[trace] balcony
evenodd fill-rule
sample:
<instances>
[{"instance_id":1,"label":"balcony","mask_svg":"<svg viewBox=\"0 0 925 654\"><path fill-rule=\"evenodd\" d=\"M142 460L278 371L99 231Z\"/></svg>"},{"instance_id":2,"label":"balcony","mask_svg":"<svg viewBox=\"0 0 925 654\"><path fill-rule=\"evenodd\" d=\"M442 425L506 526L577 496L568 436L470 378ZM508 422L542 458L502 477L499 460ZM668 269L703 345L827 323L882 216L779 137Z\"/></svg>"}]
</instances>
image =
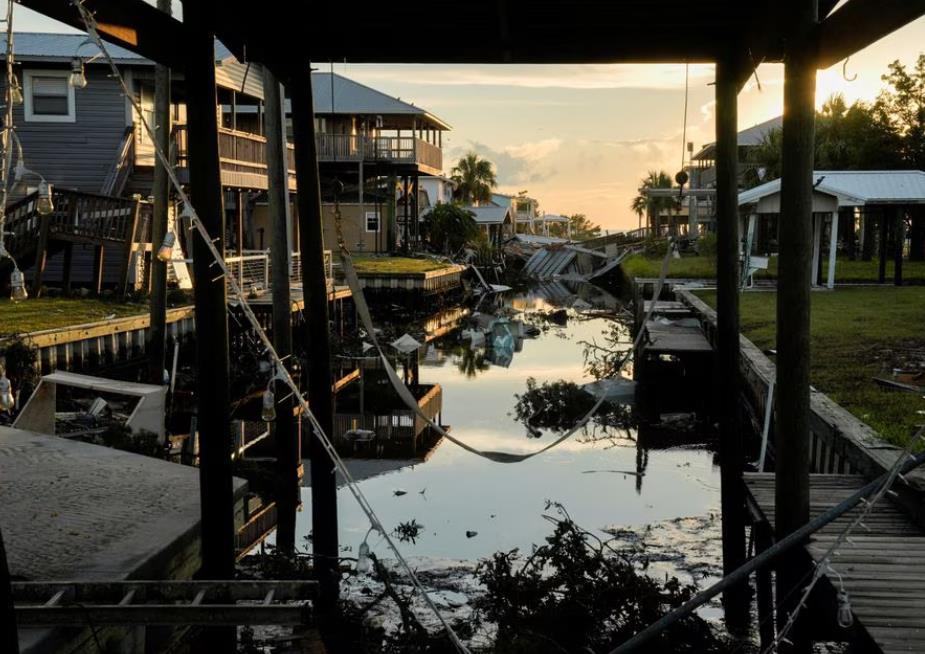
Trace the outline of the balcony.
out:
<instances>
[{"instance_id":1,"label":"balcony","mask_svg":"<svg viewBox=\"0 0 925 654\"><path fill-rule=\"evenodd\" d=\"M321 133L316 136L317 159L322 163L345 162L360 162L414 166L426 174L439 174L442 169L442 149L422 139L410 137L367 136ZM222 183L226 186L267 190L266 138L256 134L220 128L218 133ZM187 129L185 125L176 125L173 130L173 140L176 165L182 170L188 166L188 146ZM292 144L287 144L289 177L289 189L295 190L295 170L294 149Z\"/></svg>"}]
</instances>

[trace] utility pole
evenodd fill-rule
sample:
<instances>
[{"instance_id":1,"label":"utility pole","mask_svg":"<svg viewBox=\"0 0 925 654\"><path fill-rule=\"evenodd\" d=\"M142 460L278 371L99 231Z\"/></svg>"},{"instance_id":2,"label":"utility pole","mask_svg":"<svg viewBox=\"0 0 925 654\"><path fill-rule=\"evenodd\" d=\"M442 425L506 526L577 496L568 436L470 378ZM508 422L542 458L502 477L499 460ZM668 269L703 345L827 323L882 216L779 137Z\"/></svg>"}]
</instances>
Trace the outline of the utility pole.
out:
<instances>
[{"instance_id":1,"label":"utility pole","mask_svg":"<svg viewBox=\"0 0 925 654\"><path fill-rule=\"evenodd\" d=\"M169 177L165 166L159 157L155 157L153 188L153 211L151 223L151 238L153 249L151 259L150 324L147 337L146 349L149 365L149 381L153 384L163 384L165 365L167 263L159 260L155 255L167 232L169 197ZM170 68L158 62L155 66L155 133L156 147L166 154L170 152ZM171 0L157 0L157 9L171 15Z\"/></svg>"},{"instance_id":2,"label":"utility pole","mask_svg":"<svg viewBox=\"0 0 925 654\"><path fill-rule=\"evenodd\" d=\"M777 333L776 474L775 521L776 535L779 540L809 522L810 414L810 333L811 283L816 271L811 269L813 242L812 218L816 68L814 37L818 19L818 0L789 0L778 10L786 13L791 32L788 39L785 63L781 190L781 219L779 230L779 263L777 309ZM783 557L777 569L777 596L780 600L780 616L799 609L797 605L806 564L796 554ZM805 653L812 649L804 615L796 623L781 651Z\"/></svg>"},{"instance_id":3,"label":"utility pole","mask_svg":"<svg viewBox=\"0 0 925 654\"><path fill-rule=\"evenodd\" d=\"M307 383L309 404L320 426L330 438L333 434L333 402L330 341L328 311L328 292L325 268L320 185L316 151L313 99L310 66L306 61L303 67L292 72L289 87L291 101L298 195L298 212L306 319L303 341L307 355ZM335 608L339 590L336 476L334 462L309 425L308 441L310 458L314 565L320 585L320 610L329 612Z\"/></svg>"},{"instance_id":4,"label":"utility pole","mask_svg":"<svg viewBox=\"0 0 925 654\"><path fill-rule=\"evenodd\" d=\"M268 205L271 228L271 244L270 251L272 278L273 344L279 357L287 362L292 353L292 308L289 273L290 255L288 169L288 160L285 143L283 111L279 81L269 69L263 67L263 80L265 111L265 134L267 143L266 154L268 173ZM277 547L286 554L294 554L296 513L300 493L298 475L300 444L294 421L294 401L287 386L277 381L275 392L277 400L274 433L276 461Z\"/></svg>"}]
</instances>

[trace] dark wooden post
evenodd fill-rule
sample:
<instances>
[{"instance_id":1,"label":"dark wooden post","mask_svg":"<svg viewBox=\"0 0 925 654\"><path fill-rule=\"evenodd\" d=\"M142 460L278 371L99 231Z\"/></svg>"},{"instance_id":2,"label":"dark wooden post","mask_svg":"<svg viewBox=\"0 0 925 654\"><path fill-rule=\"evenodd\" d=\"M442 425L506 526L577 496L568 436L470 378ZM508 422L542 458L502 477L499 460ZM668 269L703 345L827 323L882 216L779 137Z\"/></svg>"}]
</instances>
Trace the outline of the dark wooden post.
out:
<instances>
[{"instance_id":1,"label":"dark wooden post","mask_svg":"<svg viewBox=\"0 0 925 654\"><path fill-rule=\"evenodd\" d=\"M0 651L15 654L19 654L18 635L12 591L10 574L2 532L0 530L0 626Z\"/></svg>"},{"instance_id":2,"label":"dark wooden post","mask_svg":"<svg viewBox=\"0 0 925 654\"><path fill-rule=\"evenodd\" d=\"M893 208L894 215L893 219L894 255L894 286L902 286L903 282L903 253L905 238L905 226L904 213L902 207L897 207Z\"/></svg>"},{"instance_id":3,"label":"dark wooden post","mask_svg":"<svg viewBox=\"0 0 925 654\"><path fill-rule=\"evenodd\" d=\"M199 577L206 579L232 579L234 572L234 504L231 459L229 380L229 343L226 298L226 282L199 232L193 230L193 272L196 326L196 348L200 473L202 564ZM188 119L188 159L191 201L203 225L220 252L224 251L225 224L219 166L214 57L214 35L208 26L210 3L186 1L184 5L184 23L188 31L186 42L186 76Z\"/></svg>"},{"instance_id":4,"label":"dark wooden post","mask_svg":"<svg viewBox=\"0 0 925 654\"><path fill-rule=\"evenodd\" d=\"M47 255L49 235L49 229L50 215L39 216L40 225L39 230L38 241L36 246L35 269L32 292L34 297L40 297L42 288L43 276L47 261Z\"/></svg>"},{"instance_id":5,"label":"dark wooden post","mask_svg":"<svg viewBox=\"0 0 925 654\"><path fill-rule=\"evenodd\" d=\"M71 291L72 277L73 247L73 243L67 241L64 246L63 261L63 275L62 282L64 293L67 294Z\"/></svg>"},{"instance_id":6,"label":"dark wooden post","mask_svg":"<svg viewBox=\"0 0 925 654\"><path fill-rule=\"evenodd\" d=\"M818 17L817 0L791 0L779 9L786 12L791 28L786 55L784 93L781 199L780 244L777 307L777 328L776 479L776 532L780 539L806 523L809 518L810 421L810 318L812 245L813 241L812 220L816 62L812 38ZM781 558L777 571L777 598L783 598L781 616L795 609L805 564L797 554ZM789 637L794 646L785 645L785 651L808 652L810 647L804 620L800 619Z\"/></svg>"},{"instance_id":7,"label":"dark wooden post","mask_svg":"<svg viewBox=\"0 0 925 654\"><path fill-rule=\"evenodd\" d=\"M297 181L303 281L306 319L303 345L310 356L307 362L307 382L310 406L322 429L333 439L333 406L331 358L328 322L328 294L325 270L321 199L316 149L310 66L306 62L301 69L292 73L291 82L288 86L291 98ZM320 583L320 609L328 610L334 609L339 591L336 476L333 462L316 435L309 428L308 435L311 471L313 544L315 570Z\"/></svg>"},{"instance_id":8,"label":"dark wooden post","mask_svg":"<svg viewBox=\"0 0 925 654\"><path fill-rule=\"evenodd\" d=\"M127 230L125 234L125 243L120 264L119 283L118 290L119 296L124 298L128 293L130 283L132 258L134 253L134 245L140 217L141 207L140 199L135 201L132 211L132 216L127 226Z\"/></svg>"},{"instance_id":9,"label":"dark wooden post","mask_svg":"<svg viewBox=\"0 0 925 654\"><path fill-rule=\"evenodd\" d=\"M104 278L105 248L103 245L98 245L94 247L94 253L93 274L92 283L95 294L100 295Z\"/></svg>"},{"instance_id":10,"label":"dark wooden post","mask_svg":"<svg viewBox=\"0 0 925 654\"><path fill-rule=\"evenodd\" d=\"M146 352L149 370L148 377L151 384L162 384L166 365L166 313L167 263L159 260L156 255L167 231L170 192L169 179L166 168L159 159L155 158L151 228L152 254L150 258L150 327L147 335ZM170 150L170 68L158 63L155 67L155 143L166 155ZM169 15L171 11L171 0L158 0L157 7ZM174 228L179 231L180 225Z\"/></svg>"},{"instance_id":11,"label":"dark wooden post","mask_svg":"<svg viewBox=\"0 0 925 654\"><path fill-rule=\"evenodd\" d=\"M739 384L739 249L740 245L738 212L737 83L738 58L731 52L717 62L715 91L716 103L716 166L717 256L717 320L716 379L719 401L718 411L720 440L722 524L724 573L729 574L744 563L746 555L744 501L742 474L744 464L743 455L742 432L738 424ZM732 632L747 628L748 614L747 587L744 583L723 595L727 622Z\"/></svg>"},{"instance_id":12,"label":"dark wooden post","mask_svg":"<svg viewBox=\"0 0 925 654\"><path fill-rule=\"evenodd\" d=\"M292 316L289 271L289 235L287 228L289 221L288 164L284 135L284 126L279 82L269 69L263 68L263 83L265 104L266 156L268 175L268 205L271 228L271 244L270 251L272 280L273 340L275 348L280 357L289 357L292 353ZM295 549L295 527L299 493L298 469L300 454L299 436L294 423L294 402L286 385L278 382L276 390L277 403L274 440L276 449L277 548L291 555Z\"/></svg>"}]
</instances>

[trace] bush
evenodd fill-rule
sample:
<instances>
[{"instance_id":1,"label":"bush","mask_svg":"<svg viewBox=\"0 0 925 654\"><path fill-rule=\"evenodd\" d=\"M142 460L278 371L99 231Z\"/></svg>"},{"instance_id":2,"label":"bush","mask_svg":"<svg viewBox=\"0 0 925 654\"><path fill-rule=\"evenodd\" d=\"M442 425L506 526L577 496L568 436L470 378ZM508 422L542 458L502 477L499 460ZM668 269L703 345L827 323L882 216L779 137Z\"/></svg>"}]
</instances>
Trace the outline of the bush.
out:
<instances>
[{"instance_id":1,"label":"bush","mask_svg":"<svg viewBox=\"0 0 925 654\"><path fill-rule=\"evenodd\" d=\"M439 203L423 216L424 232L431 246L435 251L447 254L455 253L465 246L477 240L480 231L472 213L455 204Z\"/></svg>"}]
</instances>

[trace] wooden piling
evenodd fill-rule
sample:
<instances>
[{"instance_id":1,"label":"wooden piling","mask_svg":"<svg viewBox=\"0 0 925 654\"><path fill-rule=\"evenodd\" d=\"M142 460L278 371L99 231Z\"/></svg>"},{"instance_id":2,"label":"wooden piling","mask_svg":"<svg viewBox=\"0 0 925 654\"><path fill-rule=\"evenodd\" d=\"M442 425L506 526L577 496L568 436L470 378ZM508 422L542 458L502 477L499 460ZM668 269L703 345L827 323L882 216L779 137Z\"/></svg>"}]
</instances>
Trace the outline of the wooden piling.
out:
<instances>
[{"instance_id":1,"label":"wooden piling","mask_svg":"<svg viewBox=\"0 0 925 654\"><path fill-rule=\"evenodd\" d=\"M903 216L903 211L901 207L893 207L894 217L893 215L894 237L893 243L894 249L894 286L902 286L903 282L903 253L905 238L905 222Z\"/></svg>"},{"instance_id":2,"label":"wooden piling","mask_svg":"<svg viewBox=\"0 0 925 654\"><path fill-rule=\"evenodd\" d=\"M777 308L777 325L776 480L777 538L783 538L809 521L810 423L810 320L812 240L812 214L816 65L813 35L818 19L818 0L793 0L780 9L788 12L791 29L785 66L781 193L781 215L786 217L779 225L779 262ZM803 577L805 563L797 555L783 557L777 569L777 597L781 599L781 616L793 611L800 594L797 589ZM794 645L783 645L784 652L809 652L810 646L804 620L800 619L789 637Z\"/></svg>"},{"instance_id":3,"label":"wooden piling","mask_svg":"<svg viewBox=\"0 0 925 654\"><path fill-rule=\"evenodd\" d=\"M305 312L309 318L305 322L303 345L309 356L307 363L307 386L310 406L320 426L333 439L333 402L327 290L325 270L320 185L316 149L310 66L305 61L292 74L288 87L291 99L298 195L298 210ZM339 590L336 477L333 461L309 426L307 432L310 457L314 564L320 585L319 607L323 612L335 608Z\"/></svg>"},{"instance_id":4,"label":"wooden piling","mask_svg":"<svg viewBox=\"0 0 925 654\"><path fill-rule=\"evenodd\" d=\"M198 230L193 230L193 269L196 329L197 388L200 455L201 533L202 564L200 579L233 579L235 552L231 455L229 379L229 343L226 298L226 282ZM210 4L187 1L184 5L184 24L187 30L185 71L187 89L190 198L200 220L220 252L224 252L225 223L219 165L214 54L214 34L209 27Z\"/></svg>"},{"instance_id":5,"label":"wooden piling","mask_svg":"<svg viewBox=\"0 0 925 654\"><path fill-rule=\"evenodd\" d=\"M292 355L291 296L289 274L289 221L288 160L285 149L283 116L279 80L265 67L263 73L266 149L268 180L268 210L271 227L271 243L270 250L272 279L273 343L279 356L283 358ZM277 407L275 424L277 529L276 546L285 553L293 554L295 547L296 512L299 500L298 468L300 455L298 432L293 417L294 401L288 388L280 382L276 386Z\"/></svg>"},{"instance_id":6,"label":"wooden piling","mask_svg":"<svg viewBox=\"0 0 925 654\"><path fill-rule=\"evenodd\" d=\"M716 103L717 318L716 367L716 386L719 398L718 407L721 469L721 500L724 574L729 574L745 562L745 510L742 477L744 462L742 434L738 424L739 382L739 256L737 110L738 74L737 57L731 52L717 62L715 91ZM742 583L723 594L727 623L731 631L741 631L747 627L748 616L747 585Z\"/></svg>"}]
</instances>

